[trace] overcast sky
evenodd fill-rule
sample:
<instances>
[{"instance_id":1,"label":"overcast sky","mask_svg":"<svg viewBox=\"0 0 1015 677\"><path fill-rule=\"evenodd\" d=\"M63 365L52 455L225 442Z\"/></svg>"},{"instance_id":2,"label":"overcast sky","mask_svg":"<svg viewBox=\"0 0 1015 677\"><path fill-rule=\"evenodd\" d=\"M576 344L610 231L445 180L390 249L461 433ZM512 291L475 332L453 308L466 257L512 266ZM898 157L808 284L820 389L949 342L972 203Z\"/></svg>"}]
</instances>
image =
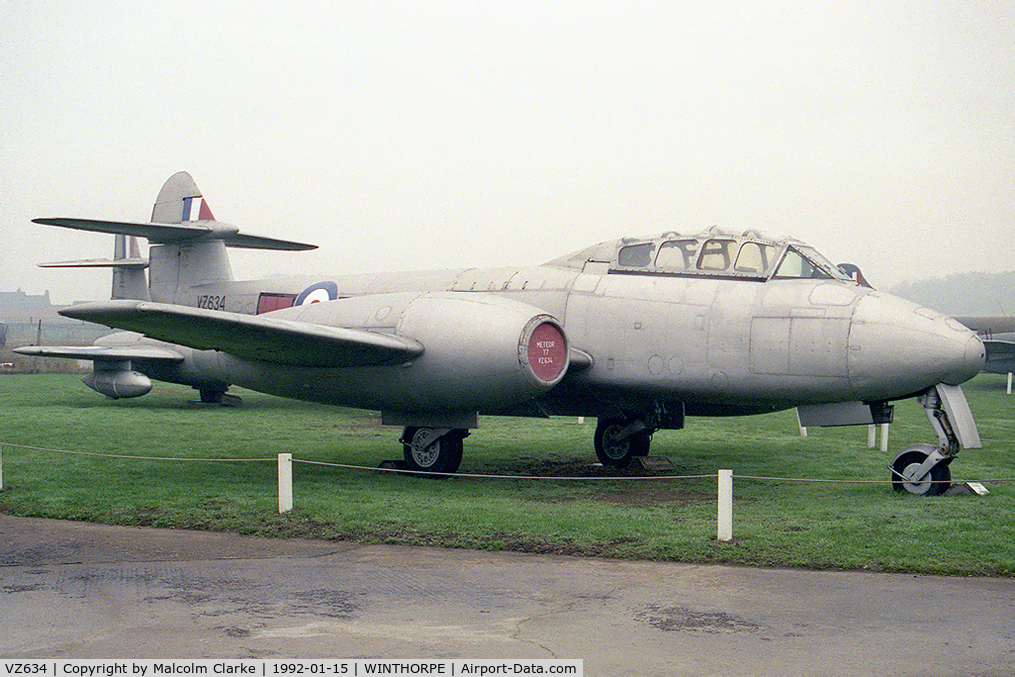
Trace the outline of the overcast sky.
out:
<instances>
[{"instance_id":1,"label":"overcast sky","mask_svg":"<svg viewBox=\"0 0 1015 677\"><path fill-rule=\"evenodd\" d=\"M110 256L113 237L34 225L33 217L67 216L147 221L161 184L179 169L192 173L218 219L252 233L315 242L316 253L231 252L237 278L289 272L344 272L539 263L604 239L674 230L696 233L712 225L792 235L815 245L835 262L856 262L877 286L955 272L1014 269L1015 185L1015 8L1010 1L796 3L773 1L749 3L527 2L218 2L87 2L4 0L0 4L0 221L0 290L51 291L56 302L109 297L109 271L38 270L39 261Z\"/></svg>"}]
</instances>

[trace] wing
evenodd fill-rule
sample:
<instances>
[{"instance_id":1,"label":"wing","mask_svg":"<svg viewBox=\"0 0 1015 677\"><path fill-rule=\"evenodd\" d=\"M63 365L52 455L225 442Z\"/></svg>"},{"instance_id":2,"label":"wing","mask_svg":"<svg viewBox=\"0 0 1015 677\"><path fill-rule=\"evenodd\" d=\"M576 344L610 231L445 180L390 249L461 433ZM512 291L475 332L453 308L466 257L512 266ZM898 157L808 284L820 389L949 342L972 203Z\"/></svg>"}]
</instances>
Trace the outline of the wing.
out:
<instances>
[{"instance_id":1,"label":"wing","mask_svg":"<svg viewBox=\"0 0 1015 677\"><path fill-rule=\"evenodd\" d=\"M14 349L16 353L33 356L114 362L118 362L130 360L160 360L170 362L180 362L184 360L184 355L176 351L166 348L138 346L127 347L97 346L27 346Z\"/></svg>"},{"instance_id":2,"label":"wing","mask_svg":"<svg viewBox=\"0 0 1015 677\"><path fill-rule=\"evenodd\" d=\"M295 366L314 367L339 367L370 366L400 363L421 355L424 349L418 342L392 334L322 325L166 304L123 300L75 306L58 311L64 316L142 333L153 338L202 350L220 350L245 359L267 361Z\"/></svg>"},{"instance_id":3,"label":"wing","mask_svg":"<svg viewBox=\"0 0 1015 677\"><path fill-rule=\"evenodd\" d=\"M979 316L975 317L955 317L958 321L982 337L986 353L986 360L983 370L990 373L998 373L1002 374L1015 372L1015 342L1006 339L1012 339L1011 333L1015 333L1015 317L1009 316Z\"/></svg>"}]
</instances>

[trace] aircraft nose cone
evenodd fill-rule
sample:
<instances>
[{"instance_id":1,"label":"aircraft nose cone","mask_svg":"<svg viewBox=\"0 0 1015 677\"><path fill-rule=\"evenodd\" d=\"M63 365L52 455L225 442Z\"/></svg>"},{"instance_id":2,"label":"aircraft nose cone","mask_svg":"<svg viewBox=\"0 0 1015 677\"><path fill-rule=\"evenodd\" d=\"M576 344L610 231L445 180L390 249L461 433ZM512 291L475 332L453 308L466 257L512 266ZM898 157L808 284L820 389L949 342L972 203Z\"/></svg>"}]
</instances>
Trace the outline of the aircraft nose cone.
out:
<instances>
[{"instance_id":1,"label":"aircraft nose cone","mask_svg":"<svg viewBox=\"0 0 1015 677\"><path fill-rule=\"evenodd\" d=\"M917 393L939 383L958 385L972 378L984 367L985 353L983 343L974 333L953 319L932 310L884 293L874 292L863 297L857 304L851 323L849 343L849 379L858 399L866 401L893 399Z\"/></svg>"},{"instance_id":2,"label":"aircraft nose cone","mask_svg":"<svg viewBox=\"0 0 1015 677\"><path fill-rule=\"evenodd\" d=\"M956 372L954 375L956 382L942 381L951 385L957 385L966 381L972 378L978 374L984 369L986 357L986 348L981 338L971 331L969 333L974 334L967 339L966 348L961 364L956 365Z\"/></svg>"}]
</instances>

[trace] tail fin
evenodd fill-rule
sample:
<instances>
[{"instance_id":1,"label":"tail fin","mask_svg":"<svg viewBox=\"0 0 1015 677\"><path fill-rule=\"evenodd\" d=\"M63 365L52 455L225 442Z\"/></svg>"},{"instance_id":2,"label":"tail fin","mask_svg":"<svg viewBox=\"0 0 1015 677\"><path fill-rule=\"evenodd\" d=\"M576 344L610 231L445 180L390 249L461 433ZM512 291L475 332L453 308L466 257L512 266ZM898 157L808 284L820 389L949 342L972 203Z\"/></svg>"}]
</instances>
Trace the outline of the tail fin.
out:
<instances>
[{"instance_id":1,"label":"tail fin","mask_svg":"<svg viewBox=\"0 0 1015 677\"><path fill-rule=\"evenodd\" d=\"M170 177L160 191L153 208L152 223L194 225L203 222L211 231L207 237L189 238L183 241L154 244L149 248L150 270L150 289L152 300L176 303L180 292L191 287L232 280L233 276L223 240L215 235L216 231L237 233L239 229L226 227L213 219L211 211L190 174L182 170Z\"/></svg>"},{"instance_id":2,"label":"tail fin","mask_svg":"<svg viewBox=\"0 0 1015 677\"><path fill-rule=\"evenodd\" d=\"M152 301L176 303L190 287L232 280L232 273L225 247L298 251L316 249L316 245L239 233L239 228L215 220L211 210L190 174L182 171L170 177L159 192L150 223L101 221L71 218L50 218L32 219L36 223L82 230L148 238L150 244L149 253L148 295ZM124 258L117 261L86 261L39 264L51 267L112 266L121 274L119 284L114 273L114 298L138 298L139 288L139 279L143 279L143 260L126 255L126 240L124 240ZM141 265L142 271L126 271Z\"/></svg>"}]
</instances>

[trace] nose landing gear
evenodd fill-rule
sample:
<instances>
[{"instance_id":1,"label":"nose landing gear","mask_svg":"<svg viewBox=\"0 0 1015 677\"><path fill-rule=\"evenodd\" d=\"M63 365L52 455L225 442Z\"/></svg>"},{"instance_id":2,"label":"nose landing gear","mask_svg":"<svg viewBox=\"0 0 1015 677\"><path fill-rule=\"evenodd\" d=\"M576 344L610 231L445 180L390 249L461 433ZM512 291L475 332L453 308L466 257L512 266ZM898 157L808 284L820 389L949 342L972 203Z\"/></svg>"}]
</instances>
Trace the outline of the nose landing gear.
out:
<instances>
[{"instance_id":1,"label":"nose landing gear","mask_svg":"<svg viewBox=\"0 0 1015 677\"><path fill-rule=\"evenodd\" d=\"M654 401L639 414L624 412L625 417L599 417L594 439L595 450L598 460L605 466L620 468L625 467L636 457L649 455L652 436L655 431L662 429L678 430L684 428L685 408L683 402Z\"/></svg>"},{"instance_id":2,"label":"nose landing gear","mask_svg":"<svg viewBox=\"0 0 1015 677\"><path fill-rule=\"evenodd\" d=\"M935 447L929 444L914 444L903 449L890 465L893 487L896 491L925 496L941 495L951 487L950 465L961 448L981 448L981 444L971 412L960 387L939 384L918 398L938 438L939 446Z\"/></svg>"}]
</instances>

